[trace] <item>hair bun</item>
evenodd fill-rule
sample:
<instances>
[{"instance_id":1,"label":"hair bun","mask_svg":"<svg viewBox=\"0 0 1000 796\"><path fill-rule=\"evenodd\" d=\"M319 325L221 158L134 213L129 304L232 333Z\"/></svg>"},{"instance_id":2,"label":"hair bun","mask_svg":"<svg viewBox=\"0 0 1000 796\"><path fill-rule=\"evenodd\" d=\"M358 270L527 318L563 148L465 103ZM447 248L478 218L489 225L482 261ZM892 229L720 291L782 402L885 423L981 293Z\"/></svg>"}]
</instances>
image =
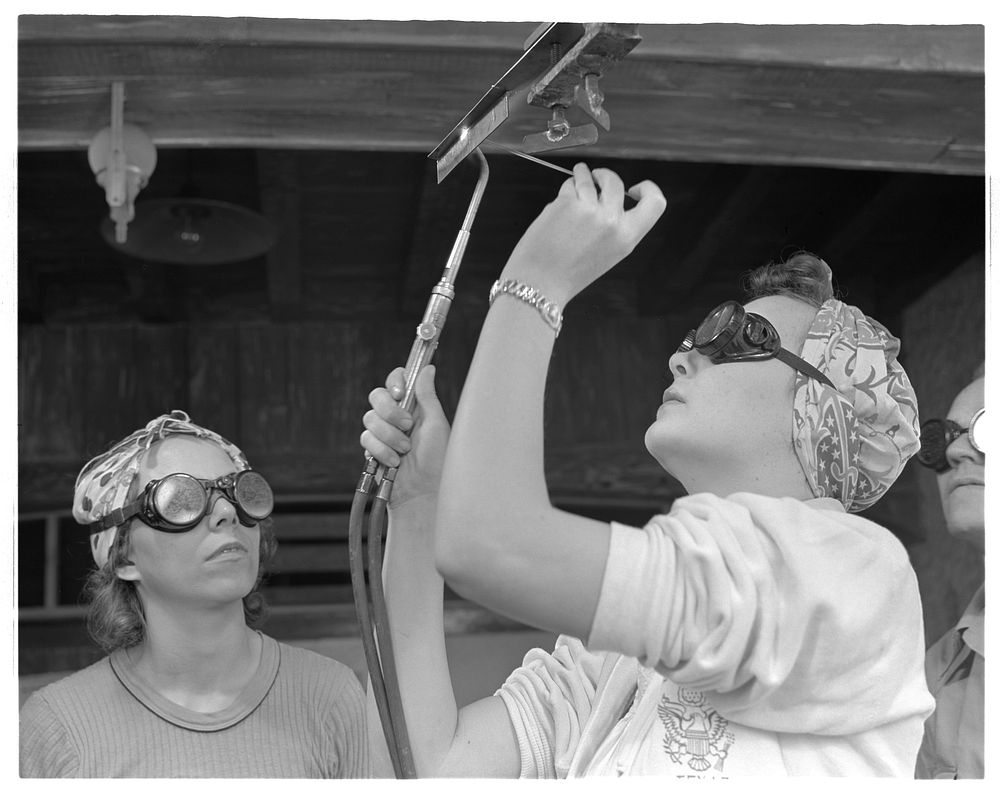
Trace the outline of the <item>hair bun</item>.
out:
<instances>
[{"instance_id":1,"label":"hair bun","mask_svg":"<svg viewBox=\"0 0 1000 796\"><path fill-rule=\"evenodd\" d=\"M825 260L817 257L818 262L822 267L822 271L825 278L825 283L828 288L830 293L834 295L833 284L833 273L831 268Z\"/></svg>"}]
</instances>

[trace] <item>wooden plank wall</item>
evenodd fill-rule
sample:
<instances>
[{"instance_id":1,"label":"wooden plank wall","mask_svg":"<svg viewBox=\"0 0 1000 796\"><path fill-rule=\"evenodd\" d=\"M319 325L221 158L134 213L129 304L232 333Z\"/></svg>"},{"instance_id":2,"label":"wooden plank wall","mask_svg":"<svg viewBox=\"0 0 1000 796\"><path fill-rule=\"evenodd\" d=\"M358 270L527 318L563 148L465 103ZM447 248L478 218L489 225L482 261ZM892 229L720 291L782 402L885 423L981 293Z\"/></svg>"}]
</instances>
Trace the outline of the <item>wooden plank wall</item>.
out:
<instances>
[{"instance_id":1,"label":"wooden plank wall","mask_svg":"<svg viewBox=\"0 0 1000 796\"><path fill-rule=\"evenodd\" d=\"M273 323L265 321L211 324L23 326L19 338L19 495L22 511L68 506L76 473L87 459L160 413L177 408L240 445L257 468L267 473L279 493L330 495L352 492L362 463L358 439L369 392L408 353L414 325L402 322L345 321ZM645 452L641 440L666 384L667 360L680 334L664 319L611 318L600 324L580 323L566 328L556 347L547 402L547 454L553 496L606 498L611 501L669 502L679 488ZM454 312L437 355L440 397L449 415L455 408L481 321Z\"/></svg>"}]
</instances>

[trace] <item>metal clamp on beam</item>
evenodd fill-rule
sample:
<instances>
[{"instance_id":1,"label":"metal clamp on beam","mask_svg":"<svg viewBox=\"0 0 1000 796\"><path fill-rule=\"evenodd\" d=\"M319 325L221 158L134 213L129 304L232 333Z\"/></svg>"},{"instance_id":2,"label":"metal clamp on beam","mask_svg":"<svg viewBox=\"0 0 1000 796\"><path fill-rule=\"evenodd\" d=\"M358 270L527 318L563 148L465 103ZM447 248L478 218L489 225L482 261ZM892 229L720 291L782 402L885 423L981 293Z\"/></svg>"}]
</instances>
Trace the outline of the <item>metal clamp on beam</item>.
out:
<instances>
[{"instance_id":1,"label":"metal clamp on beam","mask_svg":"<svg viewBox=\"0 0 1000 796\"><path fill-rule=\"evenodd\" d=\"M590 23L585 25L584 35L564 54L554 46L551 53L552 67L532 84L528 92L528 104L550 109L553 114L546 131L524 136L523 147L527 153L594 143L598 140L598 129L593 123L574 128L566 119L566 111L572 106L579 106L605 130L610 130L610 116L603 106L604 96L599 87L598 81L609 68L620 60L642 40L636 33L636 26L614 23Z\"/></svg>"},{"instance_id":2,"label":"metal clamp on beam","mask_svg":"<svg viewBox=\"0 0 1000 796\"><path fill-rule=\"evenodd\" d=\"M527 86L527 104L548 108L552 114L545 131L524 137L524 146L530 152L597 142L598 128L592 124L574 127L567 118L566 111L572 106L581 108L606 130L610 129L610 117L603 106L604 98L598 85L599 79L641 41L634 24L557 22L540 25L525 44L525 52L484 95L428 156L436 162L439 183L466 157L486 140L510 116L511 95Z\"/></svg>"}]
</instances>

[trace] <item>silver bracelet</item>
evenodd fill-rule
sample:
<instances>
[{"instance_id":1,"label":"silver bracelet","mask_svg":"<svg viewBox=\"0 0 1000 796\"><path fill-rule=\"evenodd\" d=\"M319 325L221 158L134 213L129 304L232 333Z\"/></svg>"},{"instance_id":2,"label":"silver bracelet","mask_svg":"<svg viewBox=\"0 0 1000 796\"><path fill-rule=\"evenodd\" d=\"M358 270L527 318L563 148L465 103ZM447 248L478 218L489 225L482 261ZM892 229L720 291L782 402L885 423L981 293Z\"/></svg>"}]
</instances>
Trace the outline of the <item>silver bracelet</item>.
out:
<instances>
[{"instance_id":1,"label":"silver bracelet","mask_svg":"<svg viewBox=\"0 0 1000 796\"><path fill-rule=\"evenodd\" d=\"M562 324L562 313L558 304L545 298L536 288L516 280L509 279L502 282L498 279L493 285L489 294L489 305L491 306L498 295L505 294L518 299L536 308L544 321L555 331L556 337L558 337Z\"/></svg>"}]
</instances>

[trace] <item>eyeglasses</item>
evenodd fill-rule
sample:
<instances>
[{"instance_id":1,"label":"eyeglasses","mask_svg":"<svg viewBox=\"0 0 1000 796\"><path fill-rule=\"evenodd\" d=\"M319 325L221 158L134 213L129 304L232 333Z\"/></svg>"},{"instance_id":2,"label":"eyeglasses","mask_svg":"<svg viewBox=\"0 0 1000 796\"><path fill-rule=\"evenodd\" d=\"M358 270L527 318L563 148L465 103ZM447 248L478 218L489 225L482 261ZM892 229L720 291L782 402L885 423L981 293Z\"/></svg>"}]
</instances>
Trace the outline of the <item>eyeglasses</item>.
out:
<instances>
[{"instance_id":1,"label":"eyeglasses","mask_svg":"<svg viewBox=\"0 0 1000 796\"><path fill-rule=\"evenodd\" d=\"M234 507L241 525L249 527L267 518L273 510L274 501L272 488L261 474L251 469L213 479L200 479L185 473L175 473L150 481L136 500L100 519L89 524L90 532L97 533L119 525L136 516L152 528L169 533L179 533L191 530L205 517L213 504L212 492L221 492Z\"/></svg>"},{"instance_id":2,"label":"eyeglasses","mask_svg":"<svg viewBox=\"0 0 1000 796\"><path fill-rule=\"evenodd\" d=\"M945 472L952 467L947 456L947 450L961 435L968 433L971 446L985 456L985 441L986 435L985 411L983 407L974 414L968 427L964 428L951 419L930 419L921 424L921 447L917 455L919 463L939 473Z\"/></svg>"},{"instance_id":3,"label":"eyeglasses","mask_svg":"<svg viewBox=\"0 0 1000 796\"><path fill-rule=\"evenodd\" d=\"M677 351L684 352L695 349L715 363L747 361L760 361L776 358L805 375L835 389L831 381L817 369L780 345L780 338L774 327L766 318L746 310L739 302L731 300L722 303L710 312L696 330L690 330Z\"/></svg>"}]
</instances>

